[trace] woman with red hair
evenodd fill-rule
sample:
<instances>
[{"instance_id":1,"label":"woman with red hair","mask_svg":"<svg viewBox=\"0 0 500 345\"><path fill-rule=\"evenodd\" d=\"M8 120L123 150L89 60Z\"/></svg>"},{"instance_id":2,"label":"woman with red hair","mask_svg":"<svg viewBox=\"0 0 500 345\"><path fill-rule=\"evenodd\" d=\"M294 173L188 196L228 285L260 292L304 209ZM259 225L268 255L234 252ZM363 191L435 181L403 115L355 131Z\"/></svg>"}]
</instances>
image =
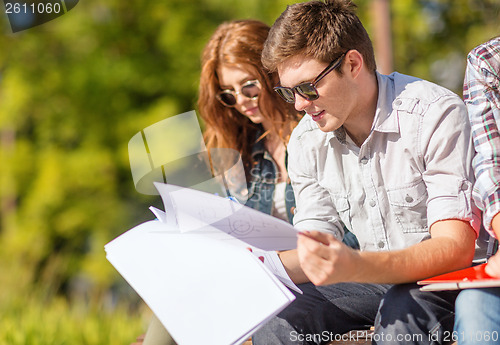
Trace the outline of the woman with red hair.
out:
<instances>
[{"instance_id":1,"label":"woman with red hair","mask_svg":"<svg viewBox=\"0 0 500 345\"><path fill-rule=\"evenodd\" d=\"M290 104L283 102L272 89L278 82L277 73L269 73L264 70L261 61L261 52L269 31L269 26L257 20L238 20L221 24L212 35L202 52L198 107L198 111L205 125L204 136L207 149L212 153L214 149L227 148L235 150L241 157L245 172L245 178L239 181L240 186L233 186L232 190L244 191L234 196L248 206L292 223L295 200L286 169L286 145L291 132L301 117ZM144 340L143 345L166 345L175 343L154 315ZM236 182L230 177L231 182Z\"/></svg>"},{"instance_id":2,"label":"woman with red hair","mask_svg":"<svg viewBox=\"0 0 500 345\"><path fill-rule=\"evenodd\" d=\"M272 88L278 84L277 73L268 73L263 67L261 61L261 52L269 31L269 26L257 20L239 20L221 24L212 35L203 52L198 104L198 110L205 124L205 141L208 149L219 148L230 148L236 150L241 156L244 167L247 184L243 189L248 191L243 197L247 206L291 222L295 204L285 165L286 144L293 128L302 117L291 105L281 101Z\"/></svg>"}]
</instances>

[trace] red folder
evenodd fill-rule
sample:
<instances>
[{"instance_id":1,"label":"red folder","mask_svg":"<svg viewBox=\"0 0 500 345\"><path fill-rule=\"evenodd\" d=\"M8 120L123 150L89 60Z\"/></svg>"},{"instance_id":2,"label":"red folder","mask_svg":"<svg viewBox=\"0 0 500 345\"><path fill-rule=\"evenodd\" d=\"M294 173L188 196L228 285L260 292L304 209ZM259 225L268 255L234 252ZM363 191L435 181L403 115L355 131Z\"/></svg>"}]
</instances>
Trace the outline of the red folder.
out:
<instances>
[{"instance_id":1,"label":"red folder","mask_svg":"<svg viewBox=\"0 0 500 345\"><path fill-rule=\"evenodd\" d=\"M487 274L484 269L487 263L456 271L440 275L416 282L420 285L425 285L420 290L427 291L454 290L460 289L475 288L498 287L500 286L500 278L492 277Z\"/></svg>"}]
</instances>

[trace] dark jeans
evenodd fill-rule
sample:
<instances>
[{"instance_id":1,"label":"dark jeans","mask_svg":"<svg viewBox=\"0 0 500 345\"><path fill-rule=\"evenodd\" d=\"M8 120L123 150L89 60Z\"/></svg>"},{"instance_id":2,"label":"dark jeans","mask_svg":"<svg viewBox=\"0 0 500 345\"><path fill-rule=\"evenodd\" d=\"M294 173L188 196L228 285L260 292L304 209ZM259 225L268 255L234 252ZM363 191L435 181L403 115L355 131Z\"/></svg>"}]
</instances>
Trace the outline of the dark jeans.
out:
<instances>
[{"instance_id":1,"label":"dark jeans","mask_svg":"<svg viewBox=\"0 0 500 345\"><path fill-rule=\"evenodd\" d=\"M253 335L253 345L304 344L324 344L337 339L340 335L352 330L366 329L375 324L375 333L372 338L374 344L440 344L444 334L453 330L453 308L457 292L442 292L438 293L420 292L416 284L392 285L345 283L317 287L310 283L298 285L305 294L296 294L296 300Z\"/></svg>"}]
</instances>

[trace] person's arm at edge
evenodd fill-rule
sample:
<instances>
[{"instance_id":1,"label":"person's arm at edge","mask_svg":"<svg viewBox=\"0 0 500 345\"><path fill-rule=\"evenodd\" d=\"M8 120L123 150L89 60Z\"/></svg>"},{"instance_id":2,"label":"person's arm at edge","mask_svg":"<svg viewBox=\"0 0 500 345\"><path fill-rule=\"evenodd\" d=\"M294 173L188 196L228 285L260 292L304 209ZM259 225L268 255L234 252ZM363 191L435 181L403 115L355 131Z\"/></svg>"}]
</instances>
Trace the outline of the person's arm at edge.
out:
<instances>
[{"instance_id":1,"label":"person's arm at edge","mask_svg":"<svg viewBox=\"0 0 500 345\"><path fill-rule=\"evenodd\" d=\"M459 220L445 220L434 223L431 227L431 239L419 243L402 250L379 252L361 252L352 250L328 234L317 232L311 232L304 235L299 235L298 246L299 257L301 266L308 278L316 285L323 285L341 282L379 283L394 284L414 282L432 276L464 268L470 265L474 254L475 232L468 222Z\"/></svg>"},{"instance_id":2,"label":"person's arm at edge","mask_svg":"<svg viewBox=\"0 0 500 345\"><path fill-rule=\"evenodd\" d=\"M472 133L475 143L476 156L474 162L474 168L476 175L475 189L477 193L474 200L484 209L483 218L486 229L498 239L500 235L500 195L497 183L499 170L497 165L498 159L498 152L496 148L499 142L498 127L496 120L498 113L498 107L492 105L491 99L487 97L487 93L499 92L497 88L487 82L495 73L488 61L483 60L482 45L472 50L467 57L467 64L464 82L464 90L463 95L472 127ZM493 276L500 277L500 257L498 253L489 259L486 272ZM489 140L476 140L482 137Z\"/></svg>"},{"instance_id":3,"label":"person's arm at edge","mask_svg":"<svg viewBox=\"0 0 500 345\"><path fill-rule=\"evenodd\" d=\"M496 119L500 116L500 110L492 103L491 98L495 97L494 93L498 91L495 85L487 82L493 74L488 64L472 50L468 55L466 72L464 82L464 91L463 95L472 129L472 136L474 140L475 155L473 165L476 180L474 186L473 198L476 203L483 211L483 221L487 231L493 234L493 219L500 211L500 190L497 186L497 182L500 177L500 167L497 162L500 158L500 153L497 149L500 145L500 133Z\"/></svg>"},{"instance_id":4,"label":"person's arm at edge","mask_svg":"<svg viewBox=\"0 0 500 345\"><path fill-rule=\"evenodd\" d=\"M500 251L499 251L488 260L488 263L485 270L488 274L492 276L499 277L500 279ZM493 218L492 224L492 228L495 234L497 239L500 238L500 213L497 213Z\"/></svg>"}]
</instances>

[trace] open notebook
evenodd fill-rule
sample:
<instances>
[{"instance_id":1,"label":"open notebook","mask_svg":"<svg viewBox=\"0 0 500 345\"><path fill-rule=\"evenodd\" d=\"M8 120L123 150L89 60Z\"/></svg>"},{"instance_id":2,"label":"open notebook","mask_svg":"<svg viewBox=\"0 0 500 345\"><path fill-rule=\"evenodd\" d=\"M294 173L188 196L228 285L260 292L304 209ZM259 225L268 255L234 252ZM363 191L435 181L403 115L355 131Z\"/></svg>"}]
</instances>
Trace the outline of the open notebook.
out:
<instances>
[{"instance_id":1,"label":"open notebook","mask_svg":"<svg viewBox=\"0 0 500 345\"><path fill-rule=\"evenodd\" d=\"M158 219L143 223L119 236L105 246L108 260L153 311L177 343L198 345L203 338L203 344L223 345L240 344L272 317L277 314L296 298L280 280L275 271L272 255L266 255L267 251L292 249L296 247L297 232L290 224L227 199L191 189L156 183L165 207L165 212L157 209L152 209ZM254 252L249 252L248 247L252 247Z\"/></svg>"},{"instance_id":2,"label":"open notebook","mask_svg":"<svg viewBox=\"0 0 500 345\"><path fill-rule=\"evenodd\" d=\"M452 290L472 288L477 288L496 287L500 286L500 278L491 277L484 270L486 263L483 264L456 271L436 276L428 279L422 280L417 283L420 285L424 285L420 290L427 291Z\"/></svg>"}]
</instances>

